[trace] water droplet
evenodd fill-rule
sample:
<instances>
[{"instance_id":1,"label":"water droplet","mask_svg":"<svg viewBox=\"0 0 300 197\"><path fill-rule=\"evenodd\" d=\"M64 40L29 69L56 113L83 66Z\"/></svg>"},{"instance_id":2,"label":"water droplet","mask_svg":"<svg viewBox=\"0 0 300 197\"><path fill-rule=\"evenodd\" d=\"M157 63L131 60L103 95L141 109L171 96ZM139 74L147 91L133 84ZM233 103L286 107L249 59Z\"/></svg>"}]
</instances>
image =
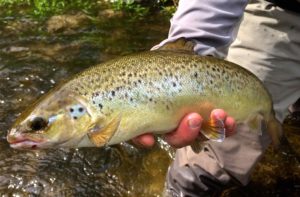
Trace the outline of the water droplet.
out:
<instances>
[{"instance_id":1,"label":"water droplet","mask_svg":"<svg viewBox=\"0 0 300 197\"><path fill-rule=\"evenodd\" d=\"M56 178L51 177L50 180L51 183L54 183L56 179Z\"/></svg>"}]
</instances>

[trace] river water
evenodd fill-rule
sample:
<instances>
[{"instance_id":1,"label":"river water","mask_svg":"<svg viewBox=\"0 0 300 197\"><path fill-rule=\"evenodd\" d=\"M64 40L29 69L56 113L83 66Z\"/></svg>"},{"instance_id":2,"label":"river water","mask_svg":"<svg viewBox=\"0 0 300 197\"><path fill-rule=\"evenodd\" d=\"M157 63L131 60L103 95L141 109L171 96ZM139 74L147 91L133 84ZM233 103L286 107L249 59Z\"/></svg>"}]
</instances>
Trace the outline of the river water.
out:
<instances>
[{"instance_id":1,"label":"river water","mask_svg":"<svg viewBox=\"0 0 300 197\"><path fill-rule=\"evenodd\" d=\"M95 16L89 16L80 12L64 15L49 17L42 20L22 15L14 17L2 15L0 21L0 143L0 196L135 196L161 196L164 184L165 174L172 157L173 151L162 141L154 148L150 150L139 149L126 142L116 146L104 148L61 149L55 150L21 151L11 149L6 141L6 133L12 123L21 112L36 99L58 83L70 76L90 66L118 56L138 51L148 50L154 45L166 37L169 25L167 16L156 14L132 21L121 13L110 10L103 10ZM278 153L270 150L254 173L253 181L249 186L241 188L233 188L224 192L222 196L246 196L250 194L269 196L287 195L298 196L300 188L299 175L299 164L295 159L295 154L299 153L299 134L293 134L300 128L288 128L290 138L296 151L282 151Z\"/></svg>"}]
</instances>

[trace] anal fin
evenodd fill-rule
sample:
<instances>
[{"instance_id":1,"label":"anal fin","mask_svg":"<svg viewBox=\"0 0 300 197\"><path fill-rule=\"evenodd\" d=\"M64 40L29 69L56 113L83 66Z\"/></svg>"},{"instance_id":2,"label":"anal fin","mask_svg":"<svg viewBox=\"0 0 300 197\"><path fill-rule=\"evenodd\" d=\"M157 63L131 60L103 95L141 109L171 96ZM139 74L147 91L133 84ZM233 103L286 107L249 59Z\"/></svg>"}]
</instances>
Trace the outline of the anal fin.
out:
<instances>
[{"instance_id":1,"label":"anal fin","mask_svg":"<svg viewBox=\"0 0 300 197\"><path fill-rule=\"evenodd\" d=\"M252 130L257 131L258 134L261 135L262 135L262 131L263 127L265 127L266 126L264 118L262 114L258 113L253 115L252 115L246 120L248 121L246 121L248 125Z\"/></svg>"}]
</instances>

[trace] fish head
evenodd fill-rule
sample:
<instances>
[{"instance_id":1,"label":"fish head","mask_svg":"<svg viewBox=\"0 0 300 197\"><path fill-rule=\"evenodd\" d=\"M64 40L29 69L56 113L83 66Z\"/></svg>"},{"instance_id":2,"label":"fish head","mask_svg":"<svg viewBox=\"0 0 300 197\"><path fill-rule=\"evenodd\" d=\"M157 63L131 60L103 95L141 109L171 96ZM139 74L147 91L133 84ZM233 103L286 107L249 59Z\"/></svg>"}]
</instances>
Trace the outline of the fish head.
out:
<instances>
[{"instance_id":1,"label":"fish head","mask_svg":"<svg viewBox=\"0 0 300 197\"><path fill-rule=\"evenodd\" d=\"M86 102L78 96L65 92L57 92L48 94L40 99L40 100L20 115L8 133L7 139L12 148L21 149L33 149L65 147L75 147L83 138L87 133L89 127L92 123L92 116L90 111L87 107L87 102Z\"/></svg>"}]
</instances>

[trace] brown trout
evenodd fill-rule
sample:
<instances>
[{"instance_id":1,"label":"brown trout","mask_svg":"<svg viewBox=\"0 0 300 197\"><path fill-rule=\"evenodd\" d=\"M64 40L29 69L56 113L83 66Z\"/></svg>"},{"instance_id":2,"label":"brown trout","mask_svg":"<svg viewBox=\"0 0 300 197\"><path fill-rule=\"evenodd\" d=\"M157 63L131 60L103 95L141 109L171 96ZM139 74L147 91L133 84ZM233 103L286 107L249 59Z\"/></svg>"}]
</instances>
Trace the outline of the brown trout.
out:
<instances>
[{"instance_id":1,"label":"brown trout","mask_svg":"<svg viewBox=\"0 0 300 197\"><path fill-rule=\"evenodd\" d=\"M213 121L209 119L211 111L216 108L223 109L239 123L243 122L248 124L259 135L262 125L265 125L273 140L273 144L278 145L281 132L281 126L274 115L270 96L258 78L248 71L238 65L212 57L203 57L181 50L166 49L133 54L108 61L90 68L76 75L69 80L55 88L41 98L19 117L9 132L7 137L10 147L24 149L41 148L76 147L86 147L110 145L126 141L144 133L150 131L156 134L163 134L176 128L183 116L191 112L199 112L204 119L202 132L211 140L222 141L225 137L225 129L221 120Z\"/></svg>"}]
</instances>

